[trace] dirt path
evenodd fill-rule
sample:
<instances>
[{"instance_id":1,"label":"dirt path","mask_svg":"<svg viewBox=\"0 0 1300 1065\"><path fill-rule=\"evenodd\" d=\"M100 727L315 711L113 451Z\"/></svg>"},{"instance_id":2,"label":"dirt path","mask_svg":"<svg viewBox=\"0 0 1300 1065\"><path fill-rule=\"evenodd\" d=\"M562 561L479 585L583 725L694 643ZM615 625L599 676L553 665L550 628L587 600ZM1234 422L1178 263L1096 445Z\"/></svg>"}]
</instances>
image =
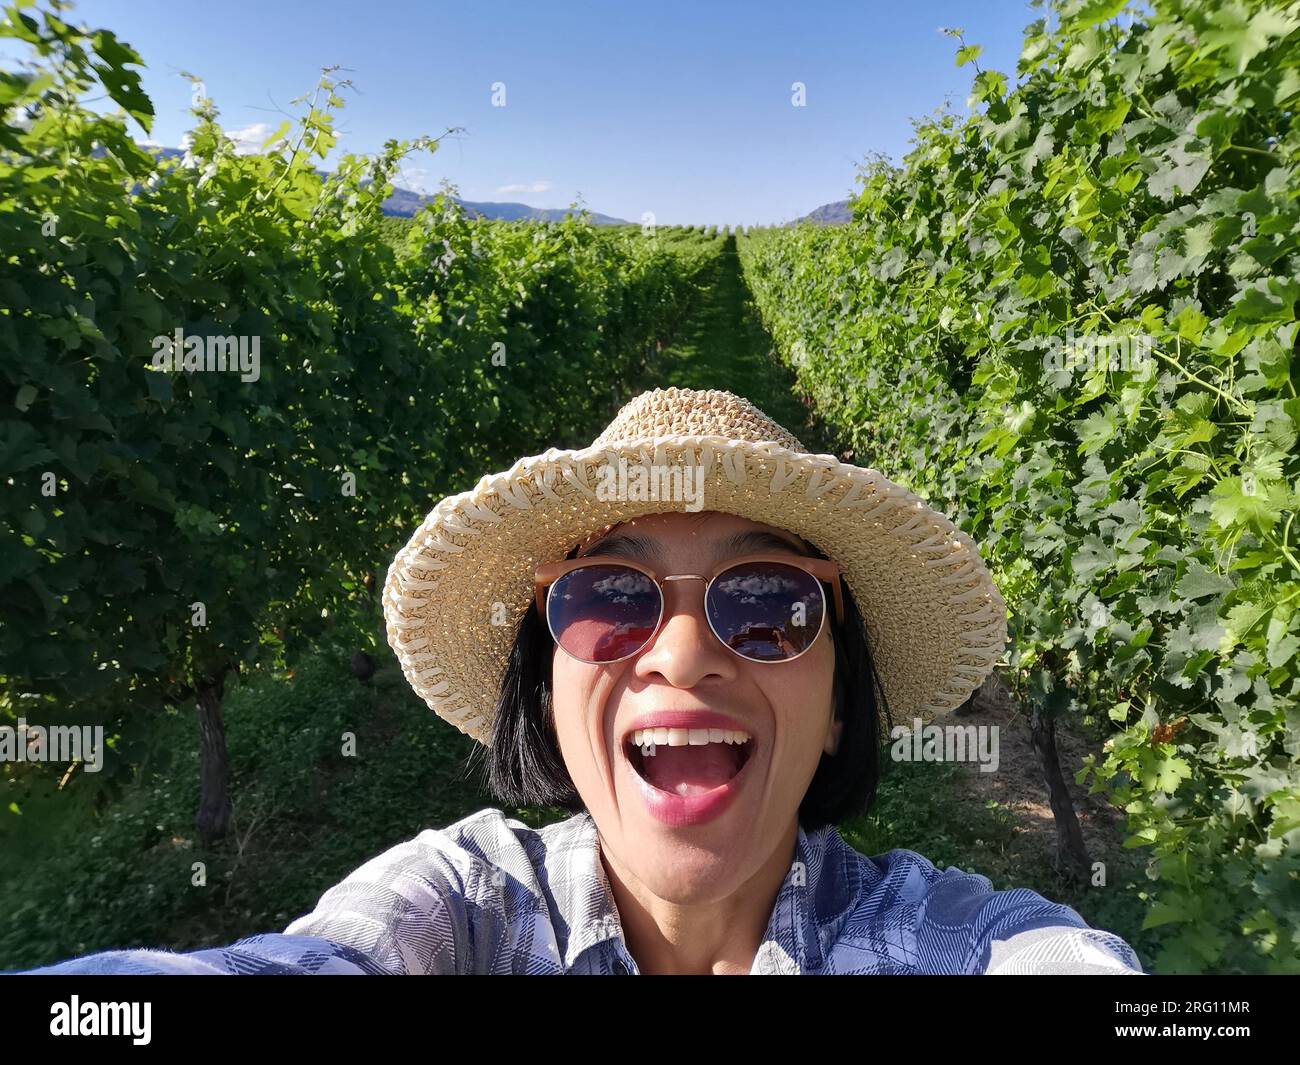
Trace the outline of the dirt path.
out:
<instances>
[{"instance_id":1,"label":"dirt path","mask_svg":"<svg viewBox=\"0 0 1300 1065\"><path fill-rule=\"evenodd\" d=\"M982 804L991 798L1010 811L1015 821L1013 844L1006 857L1014 862L1052 863L1056 849L1056 832L1046 788L1031 739L1029 714L1016 703L996 676L978 692L968 711L953 719L954 724L998 726L1000 759L997 772L980 772L975 764L964 765L961 778L965 798ZM1074 779L1088 753L1100 754L1100 746L1067 721L1057 724L1057 745L1063 774L1072 797L1090 860L1111 863L1127 857L1121 848L1126 829L1123 811L1108 804L1102 795L1091 796Z\"/></svg>"}]
</instances>

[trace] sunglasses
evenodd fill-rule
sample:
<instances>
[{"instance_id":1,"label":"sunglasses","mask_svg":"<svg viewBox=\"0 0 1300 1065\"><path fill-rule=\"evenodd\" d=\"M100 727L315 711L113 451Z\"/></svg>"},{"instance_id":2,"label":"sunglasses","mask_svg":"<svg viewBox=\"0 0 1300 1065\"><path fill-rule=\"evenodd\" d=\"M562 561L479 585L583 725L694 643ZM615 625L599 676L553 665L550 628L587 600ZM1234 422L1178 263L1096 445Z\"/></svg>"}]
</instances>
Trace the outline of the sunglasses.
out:
<instances>
[{"instance_id":1,"label":"sunglasses","mask_svg":"<svg viewBox=\"0 0 1300 1065\"><path fill-rule=\"evenodd\" d=\"M826 597L822 581L831 585L837 621L844 617L839 567L831 560L754 553L721 563L710 574L675 574L660 576L652 568L609 556L593 556L545 564L536 569L535 594L538 614L545 617L553 640L571 657L588 664L609 664L633 657L648 645L664 622L664 582L685 579L705 580L705 614L712 632L727 648L745 660L765 663L790 661L800 656L815 642L825 625Z\"/></svg>"}]
</instances>

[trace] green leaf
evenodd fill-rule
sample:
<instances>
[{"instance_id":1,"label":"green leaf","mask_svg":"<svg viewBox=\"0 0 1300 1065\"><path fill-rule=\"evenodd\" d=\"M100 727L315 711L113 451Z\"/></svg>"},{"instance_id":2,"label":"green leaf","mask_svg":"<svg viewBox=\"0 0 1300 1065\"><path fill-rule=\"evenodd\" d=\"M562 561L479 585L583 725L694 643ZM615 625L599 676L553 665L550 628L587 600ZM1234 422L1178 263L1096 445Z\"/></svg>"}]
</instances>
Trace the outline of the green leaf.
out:
<instances>
[{"instance_id":1,"label":"green leaf","mask_svg":"<svg viewBox=\"0 0 1300 1065\"><path fill-rule=\"evenodd\" d=\"M145 374L146 386L150 397L166 407L171 404L173 397L173 377L170 372L162 371L150 371Z\"/></svg>"},{"instance_id":2,"label":"green leaf","mask_svg":"<svg viewBox=\"0 0 1300 1065\"><path fill-rule=\"evenodd\" d=\"M1101 573L1117 564L1118 560L1118 553L1114 546L1093 535L1085 536L1081 544L1071 556L1071 568L1074 575L1081 584L1089 584Z\"/></svg>"},{"instance_id":3,"label":"green leaf","mask_svg":"<svg viewBox=\"0 0 1300 1065\"><path fill-rule=\"evenodd\" d=\"M1287 36L1296 29L1300 22L1293 14L1265 6L1250 11L1237 1L1217 6L1210 18L1211 27L1199 35L1200 52L1207 55L1222 51L1229 67L1236 74L1243 73L1251 61L1267 49L1273 41Z\"/></svg>"},{"instance_id":4,"label":"green leaf","mask_svg":"<svg viewBox=\"0 0 1300 1065\"><path fill-rule=\"evenodd\" d=\"M1075 423L1077 435L1081 442L1078 449L1079 454L1089 454L1098 450L1114 437L1118 429L1113 407L1104 411L1091 414L1087 418Z\"/></svg>"},{"instance_id":5,"label":"green leaf","mask_svg":"<svg viewBox=\"0 0 1300 1065\"><path fill-rule=\"evenodd\" d=\"M1194 344L1199 344L1210 319L1194 306L1189 304L1182 309L1172 321L1180 337Z\"/></svg>"},{"instance_id":6,"label":"green leaf","mask_svg":"<svg viewBox=\"0 0 1300 1065\"><path fill-rule=\"evenodd\" d=\"M14 404L19 411L24 412L28 410L38 393L38 389L34 386L30 384L25 384L19 388L15 397Z\"/></svg>"},{"instance_id":7,"label":"green leaf","mask_svg":"<svg viewBox=\"0 0 1300 1065\"><path fill-rule=\"evenodd\" d=\"M1222 576L1207 568L1195 559L1190 559L1184 575L1177 585L1177 593L1184 598L1194 600L1208 596L1225 594L1235 587L1229 578Z\"/></svg>"},{"instance_id":8,"label":"green leaf","mask_svg":"<svg viewBox=\"0 0 1300 1065\"><path fill-rule=\"evenodd\" d=\"M1180 923L1190 920L1195 915L1187 910L1180 902L1175 901L1159 900L1150 906L1145 915L1142 924L1142 929L1146 930L1174 923Z\"/></svg>"},{"instance_id":9,"label":"green leaf","mask_svg":"<svg viewBox=\"0 0 1300 1065\"><path fill-rule=\"evenodd\" d=\"M1084 0L1073 12L1062 16L1063 26L1068 27L1072 35L1077 38L1085 31L1101 23L1114 18L1127 6L1129 0Z\"/></svg>"},{"instance_id":10,"label":"green leaf","mask_svg":"<svg viewBox=\"0 0 1300 1065\"><path fill-rule=\"evenodd\" d=\"M1261 534L1269 532L1280 518L1282 501L1279 497L1279 486L1255 484L1250 492L1244 489L1241 476L1222 478L1211 491L1212 504L1210 510L1214 522L1224 529L1250 528Z\"/></svg>"},{"instance_id":11,"label":"green leaf","mask_svg":"<svg viewBox=\"0 0 1300 1065\"><path fill-rule=\"evenodd\" d=\"M1241 643L1247 634L1256 628L1259 623L1271 613L1273 603L1269 602L1246 601L1235 605L1228 610L1226 617L1228 623L1225 644L1220 649L1227 653L1235 646Z\"/></svg>"},{"instance_id":12,"label":"green leaf","mask_svg":"<svg viewBox=\"0 0 1300 1065\"><path fill-rule=\"evenodd\" d=\"M101 64L95 64L95 69L108 92L111 99L137 120L146 131L151 130L154 111L151 101L142 88L139 73L125 69L128 64L140 65L142 61L134 51L117 41L115 35L108 31L100 31L94 35L93 44L96 53L105 61Z\"/></svg>"}]
</instances>

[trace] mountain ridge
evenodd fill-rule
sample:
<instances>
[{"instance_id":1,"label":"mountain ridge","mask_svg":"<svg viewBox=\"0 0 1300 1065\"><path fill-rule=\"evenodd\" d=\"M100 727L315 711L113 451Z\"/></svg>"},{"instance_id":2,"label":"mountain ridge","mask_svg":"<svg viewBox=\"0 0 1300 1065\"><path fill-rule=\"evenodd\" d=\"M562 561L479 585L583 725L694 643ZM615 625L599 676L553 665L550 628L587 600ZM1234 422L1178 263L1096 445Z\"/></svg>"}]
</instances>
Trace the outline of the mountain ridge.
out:
<instances>
[{"instance_id":1,"label":"mountain ridge","mask_svg":"<svg viewBox=\"0 0 1300 1065\"><path fill-rule=\"evenodd\" d=\"M537 208L520 202L469 201L456 196L450 196L472 217L503 221L562 221L568 214L575 213L576 208ZM411 218L423 207L433 201L434 196L396 186L383 204L382 211L388 217ZM844 200L822 205L788 225L806 221L824 224L840 224L850 220L848 201ZM588 210L593 224L614 226L632 224L623 219ZM147 150L160 157L170 159L182 158L185 153L183 149L148 145Z\"/></svg>"}]
</instances>

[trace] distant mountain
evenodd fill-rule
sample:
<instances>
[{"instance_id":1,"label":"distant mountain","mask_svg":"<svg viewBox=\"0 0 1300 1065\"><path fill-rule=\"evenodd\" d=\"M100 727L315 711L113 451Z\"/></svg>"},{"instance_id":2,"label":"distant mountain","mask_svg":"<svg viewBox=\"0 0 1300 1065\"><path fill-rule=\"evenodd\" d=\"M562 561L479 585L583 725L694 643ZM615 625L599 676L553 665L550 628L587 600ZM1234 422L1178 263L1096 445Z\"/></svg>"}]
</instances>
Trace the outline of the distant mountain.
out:
<instances>
[{"instance_id":1,"label":"distant mountain","mask_svg":"<svg viewBox=\"0 0 1300 1065\"><path fill-rule=\"evenodd\" d=\"M453 197L466 211L469 216L508 221L561 221L574 209L539 209L521 203L505 202L472 202ZM393 192L385 202L382 209L385 216L410 218L425 205L432 202L433 197L395 186ZM186 154L182 149L149 145L149 150L156 156L167 159L180 159ZM624 225L628 223L621 219L590 211L591 223L598 225Z\"/></svg>"},{"instance_id":2,"label":"distant mountain","mask_svg":"<svg viewBox=\"0 0 1300 1065\"><path fill-rule=\"evenodd\" d=\"M459 201L467 209L488 218L502 220L562 221L567 214L575 212L573 208L555 209L543 209L533 208L523 204L506 202L481 202ZM592 223L598 225L629 225L625 220L595 212L589 212ZM393 213L389 208L393 202L391 198L385 205L385 213Z\"/></svg>"},{"instance_id":3,"label":"distant mountain","mask_svg":"<svg viewBox=\"0 0 1300 1065\"><path fill-rule=\"evenodd\" d=\"M515 202L467 201L455 198L469 216L506 221L560 221L574 209L542 209ZM411 218L425 205L432 202L433 196L394 186L394 190L384 204L383 212L387 217ZM848 199L825 204L788 224L792 225L804 222L823 224L843 224L852 220ZM591 211L590 220L597 225L628 225L625 220ZM176 159L184 156L184 150L175 148L149 147L154 154L163 158Z\"/></svg>"},{"instance_id":4,"label":"distant mountain","mask_svg":"<svg viewBox=\"0 0 1300 1065\"><path fill-rule=\"evenodd\" d=\"M538 209L525 204L512 202L477 202L456 199L471 217L481 217L494 220L513 221L561 221L574 209ZM434 197L395 187L393 192L383 206L383 214L394 217L411 217L426 204L432 202ZM590 211L591 222L597 225L628 225L624 220Z\"/></svg>"},{"instance_id":5,"label":"distant mountain","mask_svg":"<svg viewBox=\"0 0 1300 1065\"><path fill-rule=\"evenodd\" d=\"M842 224L851 221L852 217L848 199L822 205L796 221L800 223L804 221L823 224Z\"/></svg>"}]
</instances>

